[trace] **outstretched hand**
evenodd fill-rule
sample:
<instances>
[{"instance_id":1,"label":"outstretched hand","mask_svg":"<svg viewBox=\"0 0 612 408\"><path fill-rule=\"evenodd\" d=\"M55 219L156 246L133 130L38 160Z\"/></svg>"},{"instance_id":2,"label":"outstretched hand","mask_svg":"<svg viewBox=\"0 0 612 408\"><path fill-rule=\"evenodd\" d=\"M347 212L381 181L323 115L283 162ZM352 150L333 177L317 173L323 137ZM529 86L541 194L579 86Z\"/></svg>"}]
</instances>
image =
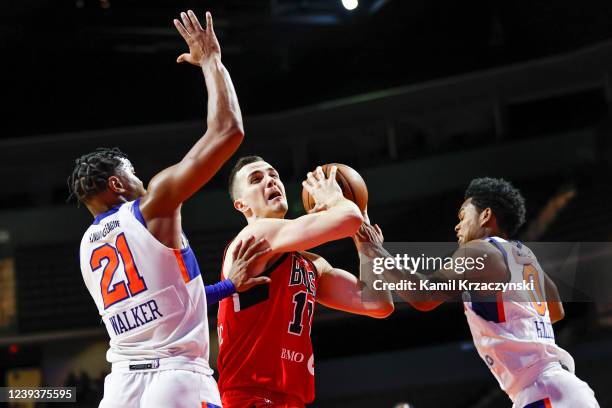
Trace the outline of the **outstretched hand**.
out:
<instances>
[{"instance_id":1,"label":"outstretched hand","mask_svg":"<svg viewBox=\"0 0 612 408\"><path fill-rule=\"evenodd\" d=\"M255 237L251 236L246 240L238 242L232 253L233 259L232 266L227 277L232 281L237 292L243 292L257 285L270 283L270 278L261 276L255 277L251 277L248 273L250 267L262 256L270 252L271 249L269 243L264 239L255 241Z\"/></svg>"},{"instance_id":2,"label":"outstretched hand","mask_svg":"<svg viewBox=\"0 0 612 408\"><path fill-rule=\"evenodd\" d=\"M368 256L373 257L379 256L375 253L375 249L381 248L384 242L384 236L381 229L377 224L371 225L366 211L364 214L364 221L357 233L353 238L358 251Z\"/></svg>"},{"instance_id":3,"label":"outstretched hand","mask_svg":"<svg viewBox=\"0 0 612 408\"><path fill-rule=\"evenodd\" d=\"M202 27L197 17L193 11L189 10L187 13L182 12L180 16L182 20L174 19L174 24L177 29L189 47L189 53L183 53L177 59L177 63L187 62L194 65L203 67L207 61L211 61L213 57L221 58L221 51L220 46L214 31L212 16L210 12L206 12L206 28Z\"/></svg>"}]
</instances>

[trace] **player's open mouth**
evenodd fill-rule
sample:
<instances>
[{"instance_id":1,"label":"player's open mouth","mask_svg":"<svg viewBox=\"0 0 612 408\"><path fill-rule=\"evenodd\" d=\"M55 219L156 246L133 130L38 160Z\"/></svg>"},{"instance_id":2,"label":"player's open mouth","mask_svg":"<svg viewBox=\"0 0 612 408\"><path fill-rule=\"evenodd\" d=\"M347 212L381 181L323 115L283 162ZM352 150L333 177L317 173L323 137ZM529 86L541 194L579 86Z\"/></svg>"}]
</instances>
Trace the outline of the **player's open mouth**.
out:
<instances>
[{"instance_id":1,"label":"player's open mouth","mask_svg":"<svg viewBox=\"0 0 612 408\"><path fill-rule=\"evenodd\" d=\"M271 201L278 198L282 198L282 195L280 191L278 190L274 190L268 195L267 199L270 201Z\"/></svg>"}]
</instances>

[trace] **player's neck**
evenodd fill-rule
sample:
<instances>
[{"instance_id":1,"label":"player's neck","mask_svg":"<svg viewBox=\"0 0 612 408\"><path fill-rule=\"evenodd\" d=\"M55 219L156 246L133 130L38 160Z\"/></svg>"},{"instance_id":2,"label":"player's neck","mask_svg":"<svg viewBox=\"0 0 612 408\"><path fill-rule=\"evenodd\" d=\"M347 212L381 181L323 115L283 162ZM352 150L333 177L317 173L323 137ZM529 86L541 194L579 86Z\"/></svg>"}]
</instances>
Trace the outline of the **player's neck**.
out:
<instances>
[{"instance_id":1,"label":"player's neck","mask_svg":"<svg viewBox=\"0 0 612 408\"><path fill-rule=\"evenodd\" d=\"M279 214L281 213L277 214L269 214L257 215L253 214L245 216L249 225L259 220L264 219L284 219L285 214Z\"/></svg>"},{"instance_id":2,"label":"player's neck","mask_svg":"<svg viewBox=\"0 0 612 408\"><path fill-rule=\"evenodd\" d=\"M492 237L498 237L507 240L508 238L507 234L506 234L498 229L497 228L493 229L489 229L487 228L481 239L484 239Z\"/></svg>"},{"instance_id":3,"label":"player's neck","mask_svg":"<svg viewBox=\"0 0 612 408\"><path fill-rule=\"evenodd\" d=\"M118 200L114 202L106 202L99 200L93 200L84 204L87 205L86 206L94 218L101 214L102 214L123 203L126 200Z\"/></svg>"}]
</instances>

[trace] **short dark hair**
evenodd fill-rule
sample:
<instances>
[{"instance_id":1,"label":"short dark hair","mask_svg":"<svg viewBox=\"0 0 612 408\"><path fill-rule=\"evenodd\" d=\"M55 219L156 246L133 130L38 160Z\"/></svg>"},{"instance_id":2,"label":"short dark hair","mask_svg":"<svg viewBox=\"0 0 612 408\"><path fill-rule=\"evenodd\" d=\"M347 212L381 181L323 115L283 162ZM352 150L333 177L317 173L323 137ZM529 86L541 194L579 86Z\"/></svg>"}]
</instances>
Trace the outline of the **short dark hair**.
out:
<instances>
[{"instance_id":1,"label":"short dark hair","mask_svg":"<svg viewBox=\"0 0 612 408\"><path fill-rule=\"evenodd\" d=\"M233 202L236 198L234 188L234 183L236 175L243 167L249 164L260 161L265 161L262 157L255 155L251 155L245 156L239 158L233 167L230 173L228 185L229 193Z\"/></svg>"},{"instance_id":2,"label":"short dark hair","mask_svg":"<svg viewBox=\"0 0 612 408\"><path fill-rule=\"evenodd\" d=\"M121 159L127 159L127 155L117 148L98 148L92 152L83 155L75 160L75 166L72 173L67 180L69 195L67 201L76 198L79 203L107 189L107 182L109 177L116 174L116 169L122 164Z\"/></svg>"},{"instance_id":3,"label":"short dark hair","mask_svg":"<svg viewBox=\"0 0 612 408\"><path fill-rule=\"evenodd\" d=\"M514 235L525 221L526 210L525 205L525 200L518 189L513 186L510 182L500 178L495 178L486 177L473 179L466 190L464 199L472 198L472 204L481 211L490 207L497 220L499 228L510 236Z\"/></svg>"}]
</instances>

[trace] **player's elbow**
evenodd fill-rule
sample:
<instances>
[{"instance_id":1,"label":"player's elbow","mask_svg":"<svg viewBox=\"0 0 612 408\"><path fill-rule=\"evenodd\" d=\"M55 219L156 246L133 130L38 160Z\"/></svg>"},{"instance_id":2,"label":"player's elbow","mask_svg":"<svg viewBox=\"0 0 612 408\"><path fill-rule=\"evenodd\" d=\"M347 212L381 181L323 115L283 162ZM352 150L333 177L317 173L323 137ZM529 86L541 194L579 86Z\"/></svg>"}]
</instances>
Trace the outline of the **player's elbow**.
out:
<instances>
[{"instance_id":1,"label":"player's elbow","mask_svg":"<svg viewBox=\"0 0 612 408\"><path fill-rule=\"evenodd\" d=\"M342 226L346 236L352 236L356 234L361 226L363 222L363 216L356 205L353 205L350 209L346 211L342 221Z\"/></svg>"},{"instance_id":2,"label":"player's elbow","mask_svg":"<svg viewBox=\"0 0 612 408\"><path fill-rule=\"evenodd\" d=\"M553 316L551 323L556 323L564 319L565 315L565 312L563 311L559 311L561 312L556 315L557 316Z\"/></svg>"},{"instance_id":3,"label":"player's elbow","mask_svg":"<svg viewBox=\"0 0 612 408\"><path fill-rule=\"evenodd\" d=\"M551 321L553 324L564 319L565 315L565 312L563 306L561 302L556 302L552 305L549 304L548 309L549 307L549 313Z\"/></svg>"},{"instance_id":4,"label":"player's elbow","mask_svg":"<svg viewBox=\"0 0 612 408\"><path fill-rule=\"evenodd\" d=\"M378 319L383 319L389 317L394 311L394 306L393 302L382 302L376 306L376 308L370 311L369 316Z\"/></svg>"},{"instance_id":5,"label":"player's elbow","mask_svg":"<svg viewBox=\"0 0 612 408\"><path fill-rule=\"evenodd\" d=\"M244 138L244 130L242 122L239 118L233 117L228 117L223 120L217 120L210 122L209 121L207 135L208 133L210 138L221 144L225 147L232 147L237 148L242 142Z\"/></svg>"},{"instance_id":6,"label":"player's elbow","mask_svg":"<svg viewBox=\"0 0 612 408\"><path fill-rule=\"evenodd\" d=\"M244 131L242 123L238 121L231 121L225 125L219 133L222 140L224 144L237 148L241 144L244 139Z\"/></svg>"},{"instance_id":7,"label":"player's elbow","mask_svg":"<svg viewBox=\"0 0 612 408\"><path fill-rule=\"evenodd\" d=\"M433 310L439 306L441 302L420 301L414 301L409 304L415 309L422 312L428 312Z\"/></svg>"}]
</instances>

